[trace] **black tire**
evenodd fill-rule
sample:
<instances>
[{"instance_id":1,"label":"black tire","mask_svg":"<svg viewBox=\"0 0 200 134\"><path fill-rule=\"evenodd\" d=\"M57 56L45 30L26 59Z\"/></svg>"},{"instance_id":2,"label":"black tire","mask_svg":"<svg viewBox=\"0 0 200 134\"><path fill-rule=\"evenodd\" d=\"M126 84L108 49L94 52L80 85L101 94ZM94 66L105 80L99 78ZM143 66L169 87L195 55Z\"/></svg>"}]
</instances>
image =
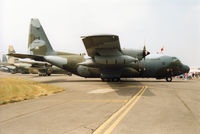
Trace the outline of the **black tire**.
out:
<instances>
[{"instance_id":1,"label":"black tire","mask_svg":"<svg viewBox=\"0 0 200 134\"><path fill-rule=\"evenodd\" d=\"M102 78L100 79L104 82L116 82L120 81L120 78Z\"/></svg>"},{"instance_id":2,"label":"black tire","mask_svg":"<svg viewBox=\"0 0 200 134\"><path fill-rule=\"evenodd\" d=\"M116 82L120 81L120 78L112 78L113 83L114 82Z\"/></svg>"},{"instance_id":3,"label":"black tire","mask_svg":"<svg viewBox=\"0 0 200 134\"><path fill-rule=\"evenodd\" d=\"M105 82L105 78L101 78L102 81Z\"/></svg>"},{"instance_id":4,"label":"black tire","mask_svg":"<svg viewBox=\"0 0 200 134\"><path fill-rule=\"evenodd\" d=\"M16 71L12 71L11 69L11 73L14 74L16 74Z\"/></svg>"},{"instance_id":5,"label":"black tire","mask_svg":"<svg viewBox=\"0 0 200 134\"><path fill-rule=\"evenodd\" d=\"M166 81L169 82L173 81L172 80L172 78L173 77L170 76L166 77Z\"/></svg>"},{"instance_id":6,"label":"black tire","mask_svg":"<svg viewBox=\"0 0 200 134\"><path fill-rule=\"evenodd\" d=\"M106 81L109 82L113 80L111 78L107 78Z\"/></svg>"}]
</instances>

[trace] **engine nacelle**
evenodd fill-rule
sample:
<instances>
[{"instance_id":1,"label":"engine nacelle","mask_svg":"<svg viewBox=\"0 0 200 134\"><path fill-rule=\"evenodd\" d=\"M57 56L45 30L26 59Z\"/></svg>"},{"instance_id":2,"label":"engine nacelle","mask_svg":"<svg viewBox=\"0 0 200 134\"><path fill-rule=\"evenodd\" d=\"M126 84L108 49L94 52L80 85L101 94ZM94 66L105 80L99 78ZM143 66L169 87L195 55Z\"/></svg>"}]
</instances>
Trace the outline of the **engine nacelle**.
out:
<instances>
[{"instance_id":1,"label":"engine nacelle","mask_svg":"<svg viewBox=\"0 0 200 134\"><path fill-rule=\"evenodd\" d=\"M137 60L142 60L142 58L144 58L151 53L145 49L147 48L143 49L145 50L141 50L127 49L123 49L122 52L123 54L139 59Z\"/></svg>"}]
</instances>

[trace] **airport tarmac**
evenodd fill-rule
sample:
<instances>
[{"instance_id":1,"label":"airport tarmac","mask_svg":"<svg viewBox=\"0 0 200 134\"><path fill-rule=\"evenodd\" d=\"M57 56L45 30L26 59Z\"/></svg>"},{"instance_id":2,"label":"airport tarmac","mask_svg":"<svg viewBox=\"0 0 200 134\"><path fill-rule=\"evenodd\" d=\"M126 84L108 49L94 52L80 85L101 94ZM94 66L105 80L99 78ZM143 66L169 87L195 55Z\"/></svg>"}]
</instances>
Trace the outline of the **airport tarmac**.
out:
<instances>
[{"instance_id":1,"label":"airport tarmac","mask_svg":"<svg viewBox=\"0 0 200 134\"><path fill-rule=\"evenodd\" d=\"M17 77L37 81L43 83L56 85L66 88L66 91L49 96L45 96L40 98L13 103L0 106L0 134L92 134L90 133L99 134L151 134L200 134L200 79L192 80L182 80L176 79L172 82L166 82L165 80L147 79L125 79L121 82L110 82L112 83L103 82L99 79L87 79L76 76L56 75L48 77L40 77L36 75L0 73L0 77Z\"/></svg>"}]
</instances>

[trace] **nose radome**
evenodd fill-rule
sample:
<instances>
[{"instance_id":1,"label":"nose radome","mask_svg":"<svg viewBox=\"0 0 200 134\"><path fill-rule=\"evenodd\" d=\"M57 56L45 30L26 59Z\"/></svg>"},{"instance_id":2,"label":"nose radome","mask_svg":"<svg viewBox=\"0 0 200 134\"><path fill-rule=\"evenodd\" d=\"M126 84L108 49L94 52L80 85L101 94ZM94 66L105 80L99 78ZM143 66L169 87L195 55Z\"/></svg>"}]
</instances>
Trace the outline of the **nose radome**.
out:
<instances>
[{"instance_id":1,"label":"nose radome","mask_svg":"<svg viewBox=\"0 0 200 134\"><path fill-rule=\"evenodd\" d=\"M188 73L190 70L189 66L185 65L184 66L184 72Z\"/></svg>"},{"instance_id":2,"label":"nose radome","mask_svg":"<svg viewBox=\"0 0 200 134\"><path fill-rule=\"evenodd\" d=\"M187 67L187 72L191 71L190 70L190 67L188 65Z\"/></svg>"}]
</instances>

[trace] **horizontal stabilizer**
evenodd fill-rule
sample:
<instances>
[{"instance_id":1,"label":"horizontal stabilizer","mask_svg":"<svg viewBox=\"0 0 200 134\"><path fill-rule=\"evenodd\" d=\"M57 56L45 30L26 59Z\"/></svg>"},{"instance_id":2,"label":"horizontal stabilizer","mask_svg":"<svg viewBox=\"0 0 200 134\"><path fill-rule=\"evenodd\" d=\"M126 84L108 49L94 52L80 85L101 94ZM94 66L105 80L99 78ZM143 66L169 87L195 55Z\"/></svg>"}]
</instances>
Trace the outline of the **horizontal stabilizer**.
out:
<instances>
[{"instance_id":1,"label":"horizontal stabilizer","mask_svg":"<svg viewBox=\"0 0 200 134\"><path fill-rule=\"evenodd\" d=\"M3 54L2 57L2 61L3 63L7 63L8 61L7 57L5 57L7 56Z\"/></svg>"},{"instance_id":2,"label":"horizontal stabilizer","mask_svg":"<svg viewBox=\"0 0 200 134\"><path fill-rule=\"evenodd\" d=\"M34 59L32 60L41 61L45 61L44 57L42 56L35 55L25 54L20 54L14 53L16 54L12 53L14 54L8 54L6 55L11 56L24 59L25 58Z\"/></svg>"}]
</instances>

